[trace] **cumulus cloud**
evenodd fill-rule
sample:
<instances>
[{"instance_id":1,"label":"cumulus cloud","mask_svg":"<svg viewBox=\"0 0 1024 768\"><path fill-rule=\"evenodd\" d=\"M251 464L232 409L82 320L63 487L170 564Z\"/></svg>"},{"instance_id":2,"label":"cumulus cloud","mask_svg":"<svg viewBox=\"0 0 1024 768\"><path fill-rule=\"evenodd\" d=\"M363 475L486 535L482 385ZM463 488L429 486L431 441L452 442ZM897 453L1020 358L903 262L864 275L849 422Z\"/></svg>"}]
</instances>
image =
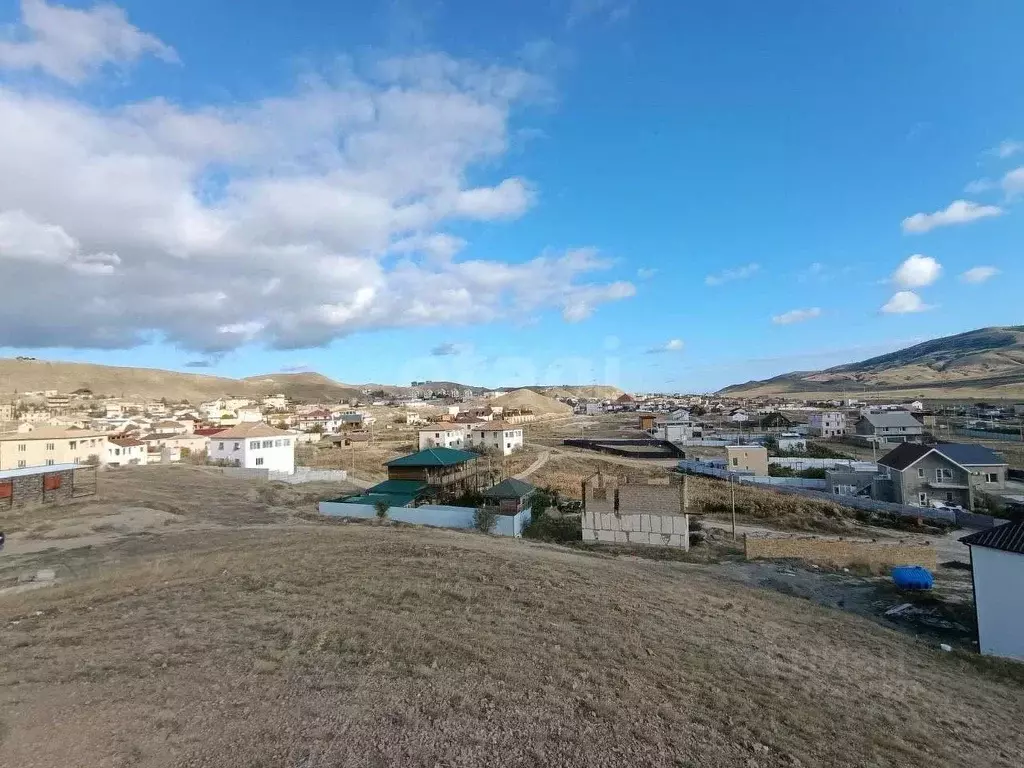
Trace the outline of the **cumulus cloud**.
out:
<instances>
[{"instance_id":1,"label":"cumulus cloud","mask_svg":"<svg viewBox=\"0 0 1024 768\"><path fill-rule=\"evenodd\" d=\"M772 317L772 322L781 325L786 325L804 322L808 320L820 317L822 313L821 309L817 307L803 309L795 309Z\"/></svg>"},{"instance_id":2,"label":"cumulus cloud","mask_svg":"<svg viewBox=\"0 0 1024 768\"><path fill-rule=\"evenodd\" d=\"M934 258L920 254L914 254L905 260L892 275L892 282L904 288L916 288L930 285L940 278L942 266Z\"/></svg>"},{"instance_id":3,"label":"cumulus cloud","mask_svg":"<svg viewBox=\"0 0 1024 768\"><path fill-rule=\"evenodd\" d=\"M1001 185L1008 198L1014 198L1024 193L1024 165L1006 173L1001 181Z\"/></svg>"},{"instance_id":4,"label":"cumulus cloud","mask_svg":"<svg viewBox=\"0 0 1024 768\"><path fill-rule=\"evenodd\" d=\"M937 227L968 223L979 219L1001 215L1004 211L999 206L989 205L982 205L968 200L956 200L945 209L930 213L917 213L903 220L902 225L904 233L915 234L925 233Z\"/></svg>"},{"instance_id":5,"label":"cumulus cloud","mask_svg":"<svg viewBox=\"0 0 1024 768\"><path fill-rule=\"evenodd\" d=\"M149 54L169 62L178 61L174 49L152 36L141 31L129 22L124 11L114 5L103 3L86 10L74 9L40 0L21 0L21 22L0 30L0 67L9 69L40 70L55 78L74 84L80 83L106 65L128 65Z\"/></svg>"},{"instance_id":6,"label":"cumulus cloud","mask_svg":"<svg viewBox=\"0 0 1024 768\"><path fill-rule=\"evenodd\" d=\"M903 314L923 312L932 309L933 306L925 304L919 295L911 291L899 291L893 295L885 305L881 308L881 312L888 314Z\"/></svg>"},{"instance_id":7,"label":"cumulus cloud","mask_svg":"<svg viewBox=\"0 0 1024 768\"><path fill-rule=\"evenodd\" d=\"M19 181L0 185L0 262L5 278L20 287L0 301L0 323L8 346L127 347L156 338L209 356L250 342L277 348L317 347L350 333L384 328L485 323L555 310L572 322L588 318L601 304L633 296L634 285L603 276L614 264L592 248L526 254L511 261L460 257L468 243L443 231L451 223L515 218L534 201L530 184L517 176L467 187L467 176L494 171L508 150L509 124L519 106L544 94L547 84L523 69L477 64L437 54L379 61L322 77L307 77L293 92L251 103L184 107L159 98L102 108L73 97L0 84L0 177Z\"/></svg>"},{"instance_id":8,"label":"cumulus cloud","mask_svg":"<svg viewBox=\"0 0 1024 768\"><path fill-rule=\"evenodd\" d=\"M979 266L969 269L959 276L963 282L974 284L980 284L999 274L1000 270L992 266Z\"/></svg>"},{"instance_id":9,"label":"cumulus cloud","mask_svg":"<svg viewBox=\"0 0 1024 768\"><path fill-rule=\"evenodd\" d=\"M705 284L709 286L718 286L730 282L749 278L756 274L760 269L760 265L756 263L751 263L743 266L731 269L727 269L715 274L710 274L705 277Z\"/></svg>"},{"instance_id":10,"label":"cumulus cloud","mask_svg":"<svg viewBox=\"0 0 1024 768\"><path fill-rule=\"evenodd\" d=\"M663 344L646 350L648 354L659 354L673 352L678 352L683 350L685 345L683 341L679 339L671 339Z\"/></svg>"},{"instance_id":11,"label":"cumulus cloud","mask_svg":"<svg viewBox=\"0 0 1024 768\"><path fill-rule=\"evenodd\" d=\"M1008 139L1003 141L998 145L990 150L989 153L1001 159L1005 159L1011 157L1024 151L1024 142L1012 139Z\"/></svg>"}]
</instances>

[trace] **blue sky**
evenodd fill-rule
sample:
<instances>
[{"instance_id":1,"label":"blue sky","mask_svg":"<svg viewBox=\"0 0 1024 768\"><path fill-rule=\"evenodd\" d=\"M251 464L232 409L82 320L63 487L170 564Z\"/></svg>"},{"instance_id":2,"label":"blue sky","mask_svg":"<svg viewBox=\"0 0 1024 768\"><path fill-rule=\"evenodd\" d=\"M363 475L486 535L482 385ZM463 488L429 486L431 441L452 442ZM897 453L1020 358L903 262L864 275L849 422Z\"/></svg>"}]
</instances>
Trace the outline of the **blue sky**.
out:
<instances>
[{"instance_id":1,"label":"blue sky","mask_svg":"<svg viewBox=\"0 0 1024 768\"><path fill-rule=\"evenodd\" d=\"M911 0L889 3L620 0L294 2L183 0L172 4L122 0L115 5L0 0L0 278L18 287L0 306L0 353L242 375L309 368L350 383L450 379L485 385L607 382L633 390L705 391L741 381L864 358L924 339L990 325L1020 323L1024 197L1023 4L1010 0L964 3Z\"/></svg>"}]
</instances>

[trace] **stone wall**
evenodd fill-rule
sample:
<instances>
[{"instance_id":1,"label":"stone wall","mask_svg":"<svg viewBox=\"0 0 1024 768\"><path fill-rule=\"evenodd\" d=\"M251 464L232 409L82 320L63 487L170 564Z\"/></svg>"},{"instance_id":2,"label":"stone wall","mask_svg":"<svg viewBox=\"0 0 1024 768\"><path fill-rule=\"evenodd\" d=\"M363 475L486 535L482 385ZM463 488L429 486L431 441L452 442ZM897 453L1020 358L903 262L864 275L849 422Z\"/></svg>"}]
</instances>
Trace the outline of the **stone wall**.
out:
<instances>
[{"instance_id":1,"label":"stone wall","mask_svg":"<svg viewBox=\"0 0 1024 768\"><path fill-rule=\"evenodd\" d=\"M934 570L937 564L936 549L932 546L900 541L893 543L885 543L851 540L833 540L810 537L748 536L743 539L746 559L799 559L814 563L839 567L855 565L867 565L874 571L883 571L898 565L918 565Z\"/></svg>"},{"instance_id":2,"label":"stone wall","mask_svg":"<svg viewBox=\"0 0 1024 768\"><path fill-rule=\"evenodd\" d=\"M678 484L656 483L619 484L618 479L613 477L598 477L585 485L585 507L582 517L583 541L688 548L689 534L688 518L682 514L682 487Z\"/></svg>"},{"instance_id":3,"label":"stone wall","mask_svg":"<svg viewBox=\"0 0 1024 768\"><path fill-rule=\"evenodd\" d=\"M68 503L75 498L94 494L96 489L96 471L92 468L80 468L18 475L0 480L0 512L36 506Z\"/></svg>"}]
</instances>

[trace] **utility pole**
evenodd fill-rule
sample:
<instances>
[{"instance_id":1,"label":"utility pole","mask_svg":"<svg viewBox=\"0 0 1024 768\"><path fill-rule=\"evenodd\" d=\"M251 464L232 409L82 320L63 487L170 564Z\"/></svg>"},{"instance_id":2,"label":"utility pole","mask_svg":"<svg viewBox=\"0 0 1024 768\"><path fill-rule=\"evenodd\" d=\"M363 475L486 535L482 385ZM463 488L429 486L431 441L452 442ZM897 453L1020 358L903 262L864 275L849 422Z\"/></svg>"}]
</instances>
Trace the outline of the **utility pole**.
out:
<instances>
[{"instance_id":1,"label":"utility pole","mask_svg":"<svg viewBox=\"0 0 1024 768\"><path fill-rule=\"evenodd\" d=\"M736 523L735 488L735 475L730 474L730 478L731 506L731 514L732 536L734 542L737 538Z\"/></svg>"}]
</instances>

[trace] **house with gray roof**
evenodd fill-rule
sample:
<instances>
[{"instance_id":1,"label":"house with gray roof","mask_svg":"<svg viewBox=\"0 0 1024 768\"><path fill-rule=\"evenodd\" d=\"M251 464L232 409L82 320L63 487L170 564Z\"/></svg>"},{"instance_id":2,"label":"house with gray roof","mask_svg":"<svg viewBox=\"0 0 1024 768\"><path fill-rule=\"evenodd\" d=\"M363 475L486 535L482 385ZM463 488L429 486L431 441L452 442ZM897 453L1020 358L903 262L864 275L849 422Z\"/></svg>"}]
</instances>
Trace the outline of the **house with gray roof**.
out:
<instances>
[{"instance_id":1,"label":"house with gray roof","mask_svg":"<svg viewBox=\"0 0 1024 768\"><path fill-rule=\"evenodd\" d=\"M935 502L963 507L968 510L973 508L981 493L998 493L1006 489L1008 464L998 453L981 445L945 443L929 446L912 443L903 443L880 459L878 465L882 475L873 486L873 498L913 506L930 506Z\"/></svg>"},{"instance_id":2,"label":"house with gray roof","mask_svg":"<svg viewBox=\"0 0 1024 768\"><path fill-rule=\"evenodd\" d=\"M920 442L923 438L924 426L907 411L893 410L889 411L864 411L855 426L855 433L868 439L880 443Z\"/></svg>"}]
</instances>

